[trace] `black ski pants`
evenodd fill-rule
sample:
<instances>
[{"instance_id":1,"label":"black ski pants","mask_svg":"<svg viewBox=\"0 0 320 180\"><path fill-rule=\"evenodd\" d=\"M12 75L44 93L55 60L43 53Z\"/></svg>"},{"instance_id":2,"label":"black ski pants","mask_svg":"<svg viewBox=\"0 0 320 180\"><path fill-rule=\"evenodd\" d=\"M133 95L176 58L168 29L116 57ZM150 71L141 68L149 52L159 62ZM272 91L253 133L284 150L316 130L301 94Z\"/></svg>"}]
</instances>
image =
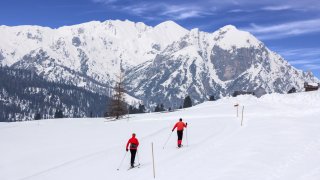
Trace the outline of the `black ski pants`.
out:
<instances>
[{"instance_id":1,"label":"black ski pants","mask_svg":"<svg viewBox=\"0 0 320 180\"><path fill-rule=\"evenodd\" d=\"M134 166L135 158L137 150L138 149L130 149L131 155L131 166Z\"/></svg>"},{"instance_id":2,"label":"black ski pants","mask_svg":"<svg viewBox=\"0 0 320 180\"><path fill-rule=\"evenodd\" d=\"M183 136L183 130L179 130L181 131L177 131L178 139L178 140L182 140Z\"/></svg>"}]
</instances>

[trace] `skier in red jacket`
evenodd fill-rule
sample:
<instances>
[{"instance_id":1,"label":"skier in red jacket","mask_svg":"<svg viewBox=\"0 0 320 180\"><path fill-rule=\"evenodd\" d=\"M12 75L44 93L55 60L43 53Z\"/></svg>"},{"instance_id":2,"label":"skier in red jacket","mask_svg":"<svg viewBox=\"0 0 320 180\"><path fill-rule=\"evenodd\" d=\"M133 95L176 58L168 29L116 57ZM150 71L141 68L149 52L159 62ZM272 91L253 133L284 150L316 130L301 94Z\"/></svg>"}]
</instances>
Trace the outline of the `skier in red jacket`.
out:
<instances>
[{"instance_id":1,"label":"skier in red jacket","mask_svg":"<svg viewBox=\"0 0 320 180\"><path fill-rule=\"evenodd\" d=\"M130 147L129 147L131 154L131 167L133 168L134 166L135 158L138 146L139 146L139 142L137 138L135 137L136 135L134 132L132 135L132 138L129 139L126 146L126 151L128 151L128 147L130 143Z\"/></svg>"},{"instance_id":2,"label":"skier in red jacket","mask_svg":"<svg viewBox=\"0 0 320 180\"><path fill-rule=\"evenodd\" d=\"M182 117L181 119L180 117L179 122L176 123L172 130L172 131L176 130L174 129L177 128L178 141L177 142L179 149L181 146L183 136L183 132L184 128L187 128L187 123L182 122Z\"/></svg>"}]
</instances>

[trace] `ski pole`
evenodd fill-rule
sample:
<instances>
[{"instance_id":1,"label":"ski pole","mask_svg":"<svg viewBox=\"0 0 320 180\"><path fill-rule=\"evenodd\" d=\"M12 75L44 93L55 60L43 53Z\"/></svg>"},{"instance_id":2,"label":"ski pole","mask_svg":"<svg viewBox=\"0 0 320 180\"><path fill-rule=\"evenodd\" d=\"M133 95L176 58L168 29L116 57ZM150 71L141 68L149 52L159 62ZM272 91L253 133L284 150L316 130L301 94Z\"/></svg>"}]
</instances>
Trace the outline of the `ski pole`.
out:
<instances>
[{"instance_id":1,"label":"ski pole","mask_svg":"<svg viewBox=\"0 0 320 180\"><path fill-rule=\"evenodd\" d=\"M187 129L189 128L186 128L186 136L187 146L188 148L188 130Z\"/></svg>"},{"instance_id":2,"label":"ski pole","mask_svg":"<svg viewBox=\"0 0 320 180\"><path fill-rule=\"evenodd\" d=\"M138 164L139 165L140 165L139 154L137 150L137 152Z\"/></svg>"},{"instance_id":3,"label":"ski pole","mask_svg":"<svg viewBox=\"0 0 320 180\"><path fill-rule=\"evenodd\" d=\"M118 172L121 166L122 166L123 162L125 159L127 152L126 150L124 157L122 158L124 159L122 159L120 164L118 168L117 167Z\"/></svg>"},{"instance_id":4,"label":"ski pole","mask_svg":"<svg viewBox=\"0 0 320 180\"><path fill-rule=\"evenodd\" d=\"M164 145L163 144L163 149L164 149L172 134L174 132L172 131L169 136Z\"/></svg>"}]
</instances>

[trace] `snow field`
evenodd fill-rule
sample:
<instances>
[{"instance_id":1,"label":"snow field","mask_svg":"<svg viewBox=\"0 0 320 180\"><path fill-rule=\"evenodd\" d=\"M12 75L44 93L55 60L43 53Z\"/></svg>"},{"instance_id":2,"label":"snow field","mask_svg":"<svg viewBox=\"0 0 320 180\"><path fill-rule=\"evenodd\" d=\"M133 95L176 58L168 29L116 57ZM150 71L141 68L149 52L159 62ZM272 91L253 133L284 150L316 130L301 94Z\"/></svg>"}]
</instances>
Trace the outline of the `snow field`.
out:
<instances>
[{"instance_id":1,"label":"snow field","mask_svg":"<svg viewBox=\"0 0 320 180\"><path fill-rule=\"evenodd\" d=\"M104 118L70 119L61 119L0 124L0 180L21 180L25 179L40 180L75 179L80 180L95 179L93 180L112 179L122 180L131 179L153 179L152 168L151 143L154 143L156 179L171 180L181 179L192 180L196 179L225 180L235 179L258 180L275 180L279 179L302 180L320 180L320 124L319 120L320 108L320 91L308 93L300 93L288 95L273 94L264 96L259 99L249 96L241 96L234 98L227 98L213 102L207 102L190 108L168 113L152 113L131 115L129 119L113 122L105 122ZM117 171L121 160L125 154L125 144L134 131L137 135L140 145L136 162L140 160L142 167L128 171L130 154L128 153L124 162L119 171ZM183 148L176 149L176 131L172 134L165 148L162 147L170 134L174 123L181 117L190 126L184 131ZM244 104L244 125L240 127L241 119L236 117L235 103L240 103L239 113ZM188 135L188 145L187 147L186 135Z\"/></svg>"}]
</instances>

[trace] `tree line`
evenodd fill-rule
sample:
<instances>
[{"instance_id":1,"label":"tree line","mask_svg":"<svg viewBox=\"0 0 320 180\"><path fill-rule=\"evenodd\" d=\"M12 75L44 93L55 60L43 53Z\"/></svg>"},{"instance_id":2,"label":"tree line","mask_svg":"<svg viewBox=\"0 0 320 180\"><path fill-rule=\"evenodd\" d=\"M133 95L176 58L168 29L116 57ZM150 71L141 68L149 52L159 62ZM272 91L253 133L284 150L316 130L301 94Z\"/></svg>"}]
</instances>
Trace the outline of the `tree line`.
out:
<instances>
[{"instance_id":1,"label":"tree line","mask_svg":"<svg viewBox=\"0 0 320 180\"><path fill-rule=\"evenodd\" d=\"M51 82L39 76L35 73L28 70L20 69L15 69L8 67L0 67L0 121L17 121L39 119L57 118L66 117L102 117L110 100L108 96L95 93L73 85L59 82Z\"/></svg>"},{"instance_id":2,"label":"tree line","mask_svg":"<svg viewBox=\"0 0 320 180\"><path fill-rule=\"evenodd\" d=\"M105 95L92 92L80 87L70 84L71 83L66 84L62 82L52 82L45 79L30 70L20 69L16 69L8 67L0 67L0 121L12 122L13 121L36 120L42 119L61 118L98 117L114 117L117 119L126 114L146 113L147 109L141 102L137 105L128 105L124 97L125 91L123 85L123 77L119 75L119 80L112 89L114 93L111 98ZM148 111L160 112L163 111L173 111L172 107L165 108L163 104L157 104L154 109L149 109ZM193 104L190 96L186 96L182 104L178 109L191 107ZM214 100L213 95L209 100Z\"/></svg>"}]
</instances>

